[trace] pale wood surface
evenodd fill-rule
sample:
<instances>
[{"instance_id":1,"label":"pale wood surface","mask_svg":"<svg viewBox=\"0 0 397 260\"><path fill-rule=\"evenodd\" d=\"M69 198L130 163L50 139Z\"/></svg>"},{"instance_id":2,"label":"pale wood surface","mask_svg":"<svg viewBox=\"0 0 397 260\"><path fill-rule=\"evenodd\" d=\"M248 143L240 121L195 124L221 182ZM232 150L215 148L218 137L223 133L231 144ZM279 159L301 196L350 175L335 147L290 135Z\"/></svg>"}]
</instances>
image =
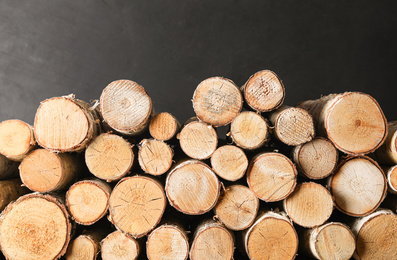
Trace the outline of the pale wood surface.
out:
<instances>
[{"instance_id":1,"label":"pale wood surface","mask_svg":"<svg viewBox=\"0 0 397 260\"><path fill-rule=\"evenodd\" d=\"M171 114L166 112L161 112L163 113L156 114L150 121L149 127L149 131L152 137L158 140L167 141L173 138L177 133L179 131L180 125L179 121L172 115Z\"/></svg>"},{"instance_id":2,"label":"pale wood surface","mask_svg":"<svg viewBox=\"0 0 397 260\"><path fill-rule=\"evenodd\" d=\"M388 167L384 167L383 169L386 175L388 187L388 190L390 193L397 194L397 165L393 165L395 166Z\"/></svg>"},{"instance_id":3,"label":"pale wood surface","mask_svg":"<svg viewBox=\"0 0 397 260\"><path fill-rule=\"evenodd\" d=\"M103 260L134 260L138 258L140 252L140 248L138 242L133 238L126 235L119 231L115 231L110 234L104 239L102 240L101 245L101 256Z\"/></svg>"},{"instance_id":4,"label":"pale wood surface","mask_svg":"<svg viewBox=\"0 0 397 260\"><path fill-rule=\"evenodd\" d=\"M392 165L396 165L397 163L397 121L390 121L392 122L388 122L388 132L385 141L375 152L375 157L378 162L383 164Z\"/></svg>"},{"instance_id":5,"label":"pale wood surface","mask_svg":"<svg viewBox=\"0 0 397 260\"><path fill-rule=\"evenodd\" d=\"M93 260L97 259L97 255L99 254L100 248L99 242L94 240L91 236L87 235L80 235L77 237L72 241L70 243L68 247L67 251L65 255L66 260Z\"/></svg>"},{"instance_id":6,"label":"pale wood surface","mask_svg":"<svg viewBox=\"0 0 397 260\"><path fill-rule=\"evenodd\" d=\"M144 139L139 143L138 161L141 168L144 172L153 175L161 175L168 171L172 165L173 157L173 152L169 145L162 141L154 139Z\"/></svg>"},{"instance_id":7,"label":"pale wood surface","mask_svg":"<svg viewBox=\"0 0 397 260\"><path fill-rule=\"evenodd\" d=\"M242 149L233 145L225 145L220 147L215 151L211 157L211 164L212 168L217 175L223 179L231 181L235 181L243 177L247 169L248 165L248 161L247 157Z\"/></svg>"}]
</instances>

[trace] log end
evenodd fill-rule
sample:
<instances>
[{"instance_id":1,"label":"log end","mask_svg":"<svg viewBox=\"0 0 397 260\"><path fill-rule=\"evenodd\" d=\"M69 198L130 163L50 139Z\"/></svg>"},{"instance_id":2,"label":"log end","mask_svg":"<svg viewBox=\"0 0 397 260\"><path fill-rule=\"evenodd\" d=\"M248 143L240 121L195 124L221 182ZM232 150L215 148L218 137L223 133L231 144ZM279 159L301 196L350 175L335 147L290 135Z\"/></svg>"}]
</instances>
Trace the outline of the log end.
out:
<instances>
[{"instance_id":1,"label":"log end","mask_svg":"<svg viewBox=\"0 0 397 260\"><path fill-rule=\"evenodd\" d=\"M248 160L243 150L235 146L231 145L225 145L218 148L213 154L211 158L211 165L215 173L223 179L231 181L235 181L243 177L245 173L248 166Z\"/></svg>"},{"instance_id":2,"label":"log end","mask_svg":"<svg viewBox=\"0 0 397 260\"><path fill-rule=\"evenodd\" d=\"M167 141L173 138L179 130L180 124L174 116L169 113L165 112L163 112L154 116L151 120L149 126L149 131L152 137L158 140Z\"/></svg>"},{"instance_id":3,"label":"log end","mask_svg":"<svg viewBox=\"0 0 397 260\"><path fill-rule=\"evenodd\" d=\"M133 238L127 236L119 231L114 231L113 233L109 234L106 238L102 240L101 245L101 255L102 259L111 260L133 260L137 259L139 255L140 249L138 242Z\"/></svg>"}]
</instances>

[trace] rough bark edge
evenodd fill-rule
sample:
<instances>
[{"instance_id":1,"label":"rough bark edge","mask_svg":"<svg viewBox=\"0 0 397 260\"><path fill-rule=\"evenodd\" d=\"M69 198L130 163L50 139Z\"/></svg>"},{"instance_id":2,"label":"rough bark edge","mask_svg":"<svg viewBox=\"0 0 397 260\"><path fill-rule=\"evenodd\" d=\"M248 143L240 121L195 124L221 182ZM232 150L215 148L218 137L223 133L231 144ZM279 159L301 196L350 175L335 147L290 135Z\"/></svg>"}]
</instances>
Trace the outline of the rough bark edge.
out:
<instances>
[{"instance_id":1,"label":"rough bark edge","mask_svg":"<svg viewBox=\"0 0 397 260\"><path fill-rule=\"evenodd\" d=\"M174 133L171 138L165 139L160 140L163 141L168 141L174 138L180 131L181 127L181 123L177 120L175 116L168 112L161 112L153 115L153 118L159 114L163 113L166 114L170 115L175 121L176 125L176 128ZM150 122L148 127L149 131L149 133L153 139L159 140L161 139L156 139L152 134L151 127L150 129L151 122Z\"/></svg>"},{"instance_id":2,"label":"rough bark edge","mask_svg":"<svg viewBox=\"0 0 397 260\"><path fill-rule=\"evenodd\" d=\"M173 161L174 155L175 155L174 151L169 144L168 145L165 141L152 138L148 139L142 139L139 144L138 147L139 148L138 153L138 163L140 167L144 172L153 176L158 176L162 175L167 172L171 168ZM147 171L147 167L144 167L144 163L142 161L140 156L142 148L142 145L146 144L146 142L150 142L151 141L160 142L164 144L165 144L172 156L171 159L172 160L166 163L169 163L167 170L159 174L157 174L151 173Z\"/></svg>"},{"instance_id":3,"label":"rough bark edge","mask_svg":"<svg viewBox=\"0 0 397 260\"><path fill-rule=\"evenodd\" d=\"M99 244L101 249L99 253L97 254L100 254L102 259L102 250L103 244L105 240L106 239L111 235L116 232L120 232L120 233L133 241L134 241L135 244L137 249L137 256L134 260L138 259L142 249L141 250L141 246L139 242L139 241L135 240L137 239L133 237L128 234L123 232L123 231L117 229L117 230L114 231L105 236L100 242Z\"/></svg>"}]
</instances>

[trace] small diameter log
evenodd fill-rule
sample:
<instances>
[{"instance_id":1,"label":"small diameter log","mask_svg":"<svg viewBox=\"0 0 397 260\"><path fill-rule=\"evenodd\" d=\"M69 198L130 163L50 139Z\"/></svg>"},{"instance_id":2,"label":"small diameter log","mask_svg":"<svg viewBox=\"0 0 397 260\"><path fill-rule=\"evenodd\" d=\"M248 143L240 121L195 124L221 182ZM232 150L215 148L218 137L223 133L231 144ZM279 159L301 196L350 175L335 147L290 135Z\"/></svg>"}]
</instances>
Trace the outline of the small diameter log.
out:
<instances>
[{"instance_id":1,"label":"small diameter log","mask_svg":"<svg viewBox=\"0 0 397 260\"><path fill-rule=\"evenodd\" d=\"M217 175L226 180L235 181L243 177L245 173L248 166L248 161L247 157L242 149L232 145L225 145L218 148L213 154L211 158L211 164L212 168Z\"/></svg>"},{"instance_id":2,"label":"small diameter log","mask_svg":"<svg viewBox=\"0 0 397 260\"><path fill-rule=\"evenodd\" d=\"M4 180L0 181L0 212L12 201L16 200L17 199L21 196L29 192L28 188L23 187L21 182L20 179L12 179L10 180Z\"/></svg>"},{"instance_id":3,"label":"small diameter log","mask_svg":"<svg viewBox=\"0 0 397 260\"><path fill-rule=\"evenodd\" d=\"M0 180L8 179L10 178L17 177L18 175L18 168L19 164L17 162L7 159L8 158L0 154Z\"/></svg>"},{"instance_id":4,"label":"small diameter log","mask_svg":"<svg viewBox=\"0 0 397 260\"><path fill-rule=\"evenodd\" d=\"M256 73L249 78L247 82L243 85L242 90L245 100L250 107L255 110L261 112L268 112L272 110L276 109L281 106L284 100L285 96L285 90L283 85L281 81L275 73L269 70L263 70Z\"/></svg>"},{"instance_id":5,"label":"small diameter log","mask_svg":"<svg viewBox=\"0 0 397 260\"><path fill-rule=\"evenodd\" d=\"M322 179L329 176L333 172L337 165L338 161L338 151L330 141L326 139L321 137L317 137L311 141L293 148L292 153L293 160L296 164L298 168L300 173L305 177L311 179Z\"/></svg>"},{"instance_id":6,"label":"small diameter log","mask_svg":"<svg viewBox=\"0 0 397 260\"><path fill-rule=\"evenodd\" d=\"M97 255L99 254L100 248L100 241L97 241L93 236L84 234L80 235L72 241L70 243L68 247L68 249L65 255L66 260L93 260L97 259Z\"/></svg>"},{"instance_id":7,"label":"small diameter log","mask_svg":"<svg viewBox=\"0 0 397 260\"><path fill-rule=\"evenodd\" d=\"M111 191L111 187L103 181L97 180L83 180L78 182L77 182L70 187L66 194L66 205L69 211L71 216L75 221L77 223L83 225L92 225L100 219L107 213L109 205L109 198Z\"/></svg>"},{"instance_id":8,"label":"small diameter log","mask_svg":"<svg viewBox=\"0 0 397 260\"><path fill-rule=\"evenodd\" d=\"M382 170L377 163L368 157L363 156L361 157L354 157L348 158L340 163L334 175L330 177L328 186L334 198L335 206L342 212L351 216L365 216L376 210L385 197L387 186L386 179Z\"/></svg>"},{"instance_id":9,"label":"small diameter log","mask_svg":"<svg viewBox=\"0 0 397 260\"><path fill-rule=\"evenodd\" d=\"M219 197L220 189L221 185L216 175L209 166L202 162L195 160L189 160L178 164L169 173L166 180L165 190L170 204L179 211L186 214L193 215L200 215L206 213L214 207Z\"/></svg>"},{"instance_id":10,"label":"small diameter log","mask_svg":"<svg viewBox=\"0 0 397 260\"><path fill-rule=\"evenodd\" d=\"M0 123L0 153L7 157L8 159L16 161L20 161L26 157L27 153L36 147L36 141L34 135L32 126L20 120L7 120Z\"/></svg>"},{"instance_id":11,"label":"small diameter log","mask_svg":"<svg viewBox=\"0 0 397 260\"><path fill-rule=\"evenodd\" d=\"M110 221L121 231L133 237L138 238L143 236L150 232L160 221L165 210L166 204L166 197L162 185L156 180L149 177L137 175L132 177L127 177L120 180L113 190L110 197L109 202Z\"/></svg>"},{"instance_id":12,"label":"small diameter log","mask_svg":"<svg viewBox=\"0 0 397 260\"><path fill-rule=\"evenodd\" d=\"M292 161L285 156L279 153L273 153L265 152L254 157L251 162L247 171L247 181L250 188L258 198L267 202L273 202L282 200L290 194L295 188L297 180L297 171Z\"/></svg>"},{"instance_id":13,"label":"small diameter log","mask_svg":"<svg viewBox=\"0 0 397 260\"><path fill-rule=\"evenodd\" d=\"M239 114L232 122L230 128L230 136L236 145L242 148L249 150L255 149L260 147L269 141L269 127L266 121L261 115L251 111L246 111Z\"/></svg>"},{"instance_id":14,"label":"small diameter log","mask_svg":"<svg viewBox=\"0 0 397 260\"><path fill-rule=\"evenodd\" d=\"M151 232L148 237L146 245L146 250L147 256L149 260L187 260L189 251L189 246L188 239L184 230L180 227L176 225L169 225L165 224L160 226Z\"/></svg>"},{"instance_id":15,"label":"small diameter log","mask_svg":"<svg viewBox=\"0 0 397 260\"><path fill-rule=\"evenodd\" d=\"M316 128L317 134L330 139L338 149L345 153L353 155L361 155L372 152L378 148L385 140L387 133L387 122L383 113L379 105L374 98L367 94L356 92L348 92L341 94L332 94L316 100L311 100L300 103L298 106L308 111L313 117L316 123Z\"/></svg>"},{"instance_id":16,"label":"small diameter log","mask_svg":"<svg viewBox=\"0 0 397 260\"><path fill-rule=\"evenodd\" d=\"M234 247L234 234L222 225L212 220L207 220L200 224L197 228L193 236L193 241L191 246L190 255L190 260L213 259L220 259L229 260L233 259Z\"/></svg>"},{"instance_id":17,"label":"small diameter log","mask_svg":"<svg viewBox=\"0 0 397 260\"><path fill-rule=\"evenodd\" d=\"M120 133L128 135L135 135L139 134L145 130L149 123L149 119L153 111L152 102L150 97L142 86L133 81L127 80L118 80L110 83L103 91L100 97L100 108L104 121L113 129Z\"/></svg>"},{"instance_id":18,"label":"small diameter log","mask_svg":"<svg viewBox=\"0 0 397 260\"><path fill-rule=\"evenodd\" d=\"M34 260L57 259L64 255L70 240L71 226L66 209L54 196L38 194L33 193L21 197L16 201L8 205L0 217L0 244L1 250L7 259L22 259L20 260L30 259Z\"/></svg>"},{"instance_id":19,"label":"small diameter log","mask_svg":"<svg viewBox=\"0 0 397 260\"><path fill-rule=\"evenodd\" d=\"M379 210L367 216L357 219L352 226L352 230L356 237L356 251L354 257L356 259L364 260L369 259L397 259L397 215L388 210Z\"/></svg>"},{"instance_id":20,"label":"small diameter log","mask_svg":"<svg viewBox=\"0 0 397 260\"><path fill-rule=\"evenodd\" d=\"M172 115L171 114L166 112L161 112L163 113L156 114L151 120L149 125L149 129L150 135L154 138L158 140L167 141L171 139L176 135L179 130L180 126L180 124L176 118Z\"/></svg>"},{"instance_id":21,"label":"small diameter log","mask_svg":"<svg viewBox=\"0 0 397 260\"><path fill-rule=\"evenodd\" d=\"M221 222L229 229L237 231L246 229L252 225L257 215L259 207L259 200L251 190L247 187L240 185L233 185L226 188L223 193L220 197L214 209L215 214L217 219Z\"/></svg>"},{"instance_id":22,"label":"small diameter log","mask_svg":"<svg viewBox=\"0 0 397 260\"><path fill-rule=\"evenodd\" d=\"M312 117L306 110L299 108L293 107L289 107L284 105L277 110L271 113L269 118L271 122L274 127L273 133L276 138L280 141L288 145L292 146L296 146L311 141L315 135L314 123Z\"/></svg>"},{"instance_id":23,"label":"small diameter log","mask_svg":"<svg viewBox=\"0 0 397 260\"><path fill-rule=\"evenodd\" d=\"M139 254L140 248L138 242L133 238L126 235L119 231L115 231L108 235L101 243L101 256L103 260L133 260L137 259Z\"/></svg>"},{"instance_id":24,"label":"small diameter log","mask_svg":"<svg viewBox=\"0 0 397 260\"><path fill-rule=\"evenodd\" d=\"M397 194L397 165L393 165L395 166L388 167L384 167L383 169L386 175L388 187L388 192L389 192L393 194Z\"/></svg>"},{"instance_id":25,"label":"small diameter log","mask_svg":"<svg viewBox=\"0 0 397 260\"><path fill-rule=\"evenodd\" d=\"M245 249L248 255L251 260L268 259L276 259L281 260L294 259L298 249L298 236L290 220L282 213L266 212L261 215L255 222L245 233L243 236Z\"/></svg>"},{"instance_id":26,"label":"small diameter log","mask_svg":"<svg viewBox=\"0 0 397 260\"><path fill-rule=\"evenodd\" d=\"M194 110L199 119L215 127L227 125L240 113L243 103L243 97L238 87L234 83L234 82L228 79L220 77L212 77L203 81L199 84L194 92L192 101Z\"/></svg>"},{"instance_id":27,"label":"small diameter log","mask_svg":"<svg viewBox=\"0 0 397 260\"><path fill-rule=\"evenodd\" d=\"M56 97L42 101L36 113L34 125L34 131L38 144L43 147L50 150L60 152L70 152L83 150L99 132L99 119L96 111L83 101L75 99L73 95L70 96Z\"/></svg>"},{"instance_id":28,"label":"small diameter log","mask_svg":"<svg viewBox=\"0 0 397 260\"><path fill-rule=\"evenodd\" d=\"M385 142L375 151L375 157L378 162L382 164L391 165L396 165L397 163L397 121L393 121L388 123L388 131Z\"/></svg>"},{"instance_id":29,"label":"small diameter log","mask_svg":"<svg viewBox=\"0 0 397 260\"><path fill-rule=\"evenodd\" d=\"M43 193L61 190L65 188L75 179L78 172L79 163L77 159L74 155L65 153L55 153L45 149L36 149L27 156L21 163L19 168L20 170L20 177L23 183L31 190Z\"/></svg>"},{"instance_id":30,"label":"small diameter log","mask_svg":"<svg viewBox=\"0 0 397 260\"><path fill-rule=\"evenodd\" d=\"M118 180L127 175L133 165L134 159L134 154L130 143L118 135L104 133L95 138L94 140L87 148L85 152L85 159L87 167L92 174L98 178L108 181L113 181Z\"/></svg>"},{"instance_id":31,"label":"small diameter log","mask_svg":"<svg viewBox=\"0 0 397 260\"><path fill-rule=\"evenodd\" d=\"M139 147L138 158L139 164L142 170L146 173L153 175L161 175L168 171L172 165L173 157L173 152L169 145L162 141L154 139L144 139L140 142Z\"/></svg>"}]
</instances>

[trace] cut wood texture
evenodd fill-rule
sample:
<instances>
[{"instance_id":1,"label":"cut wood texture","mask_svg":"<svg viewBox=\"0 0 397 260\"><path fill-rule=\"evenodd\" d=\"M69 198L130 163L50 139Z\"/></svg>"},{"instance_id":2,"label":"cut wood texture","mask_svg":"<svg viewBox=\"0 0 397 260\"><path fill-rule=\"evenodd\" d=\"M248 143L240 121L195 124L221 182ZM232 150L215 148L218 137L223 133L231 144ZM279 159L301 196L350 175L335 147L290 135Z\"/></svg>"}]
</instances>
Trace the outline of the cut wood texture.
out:
<instances>
[{"instance_id":1,"label":"cut wood texture","mask_svg":"<svg viewBox=\"0 0 397 260\"><path fill-rule=\"evenodd\" d=\"M169 170L172 164L173 158L173 152L169 145L162 141L154 139L144 139L140 142L139 147L138 158L139 164L142 170L147 173L153 175L159 175L163 174Z\"/></svg>"},{"instance_id":2,"label":"cut wood texture","mask_svg":"<svg viewBox=\"0 0 397 260\"><path fill-rule=\"evenodd\" d=\"M68 247L67 251L65 255L66 260L93 260L97 259L97 255L99 254L100 248L100 243L97 239L90 235L82 234L77 237L72 241L70 243Z\"/></svg>"},{"instance_id":3,"label":"cut wood texture","mask_svg":"<svg viewBox=\"0 0 397 260\"><path fill-rule=\"evenodd\" d=\"M193 240L190 252L190 260L202 260L207 259L218 260L229 260L233 259L234 247L234 234L222 225L212 220L207 220L209 221L205 221L198 226L193 236Z\"/></svg>"},{"instance_id":4,"label":"cut wood texture","mask_svg":"<svg viewBox=\"0 0 397 260\"><path fill-rule=\"evenodd\" d=\"M235 231L242 230L246 229L252 225L257 215L259 207L259 200L251 190L247 187L240 185L232 185L225 188L224 192L221 195L214 209L215 214L217 219L221 222L228 228Z\"/></svg>"},{"instance_id":5,"label":"cut wood texture","mask_svg":"<svg viewBox=\"0 0 397 260\"><path fill-rule=\"evenodd\" d=\"M199 119L207 123L216 127L219 126L223 126L228 124L238 115L242 108L243 102L243 97L238 87L234 83L234 82L228 79L220 77L212 77L203 81L199 84L194 92L192 101L194 110Z\"/></svg>"},{"instance_id":6,"label":"cut wood texture","mask_svg":"<svg viewBox=\"0 0 397 260\"><path fill-rule=\"evenodd\" d=\"M388 167L384 167L383 169L386 175L388 187L388 190L390 193L397 194L397 165L393 165L395 166Z\"/></svg>"},{"instance_id":7,"label":"cut wood texture","mask_svg":"<svg viewBox=\"0 0 397 260\"><path fill-rule=\"evenodd\" d=\"M330 141L326 139L321 137L317 137L311 141L300 145L293 148L292 152L292 156L293 160L297 166L300 173L305 177L311 179L322 179L329 176L333 172L337 165L339 156L338 151Z\"/></svg>"},{"instance_id":8,"label":"cut wood texture","mask_svg":"<svg viewBox=\"0 0 397 260\"><path fill-rule=\"evenodd\" d=\"M114 231L105 238L101 243L101 256L103 260L133 260L137 259L140 251L139 243L133 238L126 235L119 231Z\"/></svg>"},{"instance_id":9,"label":"cut wood texture","mask_svg":"<svg viewBox=\"0 0 397 260\"><path fill-rule=\"evenodd\" d=\"M386 179L382 170L377 163L368 157L363 156L361 157L350 157L340 163L334 175L330 177L328 186L334 198L335 206L344 213L351 216L363 216L369 214L378 208L379 205L383 200L385 196L387 188L387 184Z\"/></svg>"},{"instance_id":10,"label":"cut wood texture","mask_svg":"<svg viewBox=\"0 0 397 260\"><path fill-rule=\"evenodd\" d=\"M385 140L387 133L387 122L383 113L379 105L374 98L367 94L356 92L348 92L341 94L332 94L316 100L311 100L300 103L298 106L308 111L313 117L316 123L317 134L326 137L331 140L338 149L345 153L353 155L361 155L372 152L378 148Z\"/></svg>"},{"instance_id":11,"label":"cut wood texture","mask_svg":"<svg viewBox=\"0 0 397 260\"><path fill-rule=\"evenodd\" d=\"M297 171L292 161L282 154L271 152L264 152L254 157L251 162L247 171L247 181L250 188L259 199L269 202L280 201L289 195L295 188L297 180Z\"/></svg>"},{"instance_id":12,"label":"cut wood texture","mask_svg":"<svg viewBox=\"0 0 397 260\"><path fill-rule=\"evenodd\" d=\"M184 230L180 226L176 225L170 225L166 224L160 226L154 230L150 233L147 240L146 247L147 256L149 260L187 260L189 251L189 246L188 239Z\"/></svg>"},{"instance_id":13,"label":"cut wood texture","mask_svg":"<svg viewBox=\"0 0 397 260\"><path fill-rule=\"evenodd\" d=\"M298 236L291 222L283 213L269 212L262 213L255 222L245 233L243 237L245 249L248 255L251 260L268 259L286 260L295 258L298 248Z\"/></svg>"},{"instance_id":14,"label":"cut wood texture","mask_svg":"<svg viewBox=\"0 0 397 260\"><path fill-rule=\"evenodd\" d=\"M26 157L27 153L36 147L36 141L33 132L33 127L26 123L20 120L7 120L0 123L0 153L7 157L8 159L16 161L20 161Z\"/></svg>"},{"instance_id":15,"label":"cut wood texture","mask_svg":"<svg viewBox=\"0 0 397 260\"><path fill-rule=\"evenodd\" d=\"M296 146L311 141L315 135L314 123L312 117L306 110L299 108L286 106L284 105L270 114L269 118L274 128L273 131L274 136L280 141L288 145L292 146Z\"/></svg>"},{"instance_id":16,"label":"cut wood texture","mask_svg":"<svg viewBox=\"0 0 397 260\"><path fill-rule=\"evenodd\" d=\"M150 121L149 127L149 131L152 137L158 140L167 141L173 138L177 133L179 131L180 125L179 121L172 115L171 114L166 112L161 112L163 113L156 114Z\"/></svg>"},{"instance_id":17,"label":"cut wood texture","mask_svg":"<svg viewBox=\"0 0 397 260\"><path fill-rule=\"evenodd\" d=\"M19 164L17 162L7 159L7 157L6 157L1 154L0 155L0 180L8 179L10 178L17 177L18 175L18 168Z\"/></svg>"},{"instance_id":18,"label":"cut wood texture","mask_svg":"<svg viewBox=\"0 0 397 260\"><path fill-rule=\"evenodd\" d=\"M94 176L107 181L113 181L118 180L127 175L133 165L134 159L134 155L131 144L120 136L114 134L104 133L95 138L94 140L87 148L85 152L85 158L86 164L89 170Z\"/></svg>"},{"instance_id":19,"label":"cut wood texture","mask_svg":"<svg viewBox=\"0 0 397 260\"><path fill-rule=\"evenodd\" d=\"M247 82L243 85L242 90L245 100L250 107L255 110L261 112L268 112L272 110L276 109L281 106L284 100L285 94L285 90L283 85L281 81L275 73L269 70L263 70L256 73L249 78Z\"/></svg>"},{"instance_id":20,"label":"cut wood texture","mask_svg":"<svg viewBox=\"0 0 397 260\"><path fill-rule=\"evenodd\" d=\"M138 238L143 236L150 232L160 221L166 206L166 197L162 185L157 181L149 177L135 175L137 176L127 177L120 180L113 190L110 197L109 202L110 221L121 231L133 237Z\"/></svg>"},{"instance_id":21,"label":"cut wood texture","mask_svg":"<svg viewBox=\"0 0 397 260\"><path fill-rule=\"evenodd\" d=\"M232 122L230 128L230 136L236 145L242 148L250 150L255 149L260 147L269 141L269 127L266 121L261 115L251 111L246 111L239 114Z\"/></svg>"},{"instance_id":22,"label":"cut wood texture","mask_svg":"<svg viewBox=\"0 0 397 260\"><path fill-rule=\"evenodd\" d=\"M191 215L198 215L206 213L214 207L219 197L220 189L221 185L216 175L208 165L200 161L194 160L187 160L175 166L167 176L165 190L170 204L179 211Z\"/></svg>"},{"instance_id":23,"label":"cut wood texture","mask_svg":"<svg viewBox=\"0 0 397 260\"><path fill-rule=\"evenodd\" d=\"M30 191L25 187L21 186L22 184L20 180L21 179L12 179L10 180L1 180L0 183L0 212L12 201L16 200L17 199L21 196L28 193Z\"/></svg>"},{"instance_id":24,"label":"cut wood texture","mask_svg":"<svg viewBox=\"0 0 397 260\"><path fill-rule=\"evenodd\" d=\"M375 151L375 157L378 162L382 164L391 165L396 165L397 163L397 121L393 121L388 123L388 131L385 142Z\"/></svg>"},{"instance_id":25,"label":"cut wood texture","mask_svg":"<svg viewBox=\"0 0 397 260\"><path fill-rule=\"evenodd\" d=\"M84 180L74 183L69 189L66 194L66 205L69 211L71 216L75 221L77 223L84 225L92 225L100 219L107 213L109 205L109 197L111 192L111 188L109 185L102 181L96 179L94 180Z\"/></svg>"},{"instance_id":26,"label":"cut wood texture","mask_svg":"<svg viewBox=\"0 0 397 260\"><path fill-rule=\"evenodd\" d=\"M135 135L139 134L145 130L149 123L149 119L153 111L151 99L143 87L135 82L128 80L118 80L110 83L103 91L100 97L100 108L104 121L114 130L123 134L130 135Z\"/></svg>"},{"instance_id":27,"label":"cut wood texture","mask_svg":"<svg viewBox=\"0 0 397 260\"><path fill-rule=\"evenodd\" d=\"M82 151L99 132L99 119L96 111L83 101L75 99L73 95L70 96L56 97L42 101L36 113L34 124L34 131L38 144L43 147L53 151L62 152Z\"/></svg>"},{"instance_id":28,"label":"cut wood texture","mask_svg":"<svg viewBox=\"0 0 397 260\"><path fill-rule=\"evenodd\" d=\"M245 173L248 166L248 161L247 157L242 149L237 147L233 145L225 145L218 148L213 154L211 158L211 164L212 168L217 175L226 180L235 181L243 177Z\"/></svg>"},{"instance_id":29,"label":"cut wood texture","mask_svg":"<svg viewBox=\"0 0 397 260\"><path fill-rule=\"evenodd\" d=\"M10 203L2 213L0 220L0 244L1 250L7 259L19 259L24 260L28 259L35 260L57 259L64 255L70 240L71 226L66 208L54 197L49 195L33 194L21 196L15 203Z\"/></svg>"}]
</instances>

